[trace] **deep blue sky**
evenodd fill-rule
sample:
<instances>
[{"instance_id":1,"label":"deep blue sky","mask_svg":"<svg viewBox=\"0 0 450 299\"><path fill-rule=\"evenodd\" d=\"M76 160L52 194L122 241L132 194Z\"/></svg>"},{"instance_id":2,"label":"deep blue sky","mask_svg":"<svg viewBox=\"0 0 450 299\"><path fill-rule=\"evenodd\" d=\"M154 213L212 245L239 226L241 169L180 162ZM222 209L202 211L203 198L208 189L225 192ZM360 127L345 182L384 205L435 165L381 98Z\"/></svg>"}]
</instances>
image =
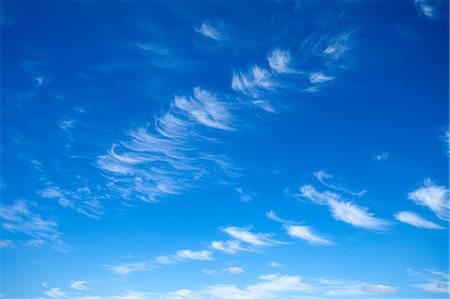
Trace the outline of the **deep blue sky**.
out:
<instances>
[{"instance_id":1,"label":"deep blue sky","mask_svg":"<svg viewBox=\"0 0 450 299\"><path fill-rule=\"evenodd\" d=\"M1 265L0 298L91 298L101 299L160 298L447 298L449 290L448 90L448 3L436 0L372 1L166 2L2 1L1 54Z\"/></svg>"}]
</instances>

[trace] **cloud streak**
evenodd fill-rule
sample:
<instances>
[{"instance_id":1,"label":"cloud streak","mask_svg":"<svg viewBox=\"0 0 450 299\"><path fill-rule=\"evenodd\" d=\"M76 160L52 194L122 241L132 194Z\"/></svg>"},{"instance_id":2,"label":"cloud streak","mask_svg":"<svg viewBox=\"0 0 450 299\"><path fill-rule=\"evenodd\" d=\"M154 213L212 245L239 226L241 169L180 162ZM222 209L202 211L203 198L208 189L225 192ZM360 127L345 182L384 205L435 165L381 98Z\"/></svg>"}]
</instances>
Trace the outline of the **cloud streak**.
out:
<instances>
[{"instance_id":1,"label":"cloud streak","mask_svg":"<svg viewBox=\"0 0 450 299\"><path fill-rule=\"evenodd\" d=\"M426 179L423 186L408 194L408 199L412 200L418 205L424 206L428 208L436 214L436 216L442 220L449 221L450 204L449 201L449 190L443 186L438 186L433 183L430 179Z\"/></svg>"},{"instance_id":2,"label":"cloud streak","mask_svg":"<svg viewBox=\"0 0 450 299\"><path fill-rule=\"evenodd\" d=\"M432 229L444 229L443 227L431 221L425 219L419 215L413 212L407 211L402 211L397 213L393 216L399 221L419 228Z\"/></svg>"}]
</instances>

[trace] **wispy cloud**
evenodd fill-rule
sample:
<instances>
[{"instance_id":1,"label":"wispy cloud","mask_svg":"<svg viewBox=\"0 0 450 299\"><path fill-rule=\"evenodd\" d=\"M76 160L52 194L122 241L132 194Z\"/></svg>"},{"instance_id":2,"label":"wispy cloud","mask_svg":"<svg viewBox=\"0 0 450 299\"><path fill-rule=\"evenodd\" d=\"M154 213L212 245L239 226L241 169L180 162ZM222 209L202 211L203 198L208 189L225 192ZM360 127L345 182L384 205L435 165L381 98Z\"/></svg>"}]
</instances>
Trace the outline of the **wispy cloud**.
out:
<instances>
[{"instance_id":1,"label":"wispy cloud","mask_svg":"<svg viewBox=\"0 0 450 299\"><path fill-rule=\"evenodd\" d=\"M353 195L357 196L361 196L368 192L366 191L368 190L357 191L359 192L352 191L347 189L340 185L337 185L329 183L328 180L332 179L335 177L324 170L321 170L316 172L315 171L314 175L323 185L331 189L337 190L340 191Z\"/></svg>"},{"instance_id":2,"label":"wispy cloud","mask_svg":"<svg viewBox=\"0 0 450 299\"><path fill-rule=\"evenodd\" d=\"M56 250L64 252L70 248L61 240L62 233L57 230L58 223L54 220L45 219L33 211L30 205L25 200L20 200L9 206L2 204L0 207L0 216L3 220L2 227L6 230L15 233L21 233L36 239L40 239L44 240L52 247Z\"/></svg>"},{"instance_id":3,"label":"wispy cloud","mask_svg":"<svg viewBox=\"0 0 450 299\"><path fill-rule=\"evenodd\" d=\"M376 230L380 230L385 229L389 222L374 217L372 213L368 212L367 208L360 207L350 202L339 201L335 200L330 200L328 203L332 214L335 219L341 221L345 222L359 228L369 229Z\"/></svg>"},{"instance_id":4,"label":"wispy cloud","mask_svg":"<svg viewBox=\"0 0 450 299\"><path fill-rule=\"evenodd\" d=\"M14 248L14 244L11 240L7 239L2 239L4 240L0 240L0 249L3 249Z\"/></svg>"},{"instance_id":5,"label":"wispy cloud","mask_svg":"<svg viewBox=\"0 0 450 299\"><path fill-rule=\"evenodd\" d=\"M77 281L73 281L70 285L70 287L77 290L82 291L88 290L88 287L86 286L87 282L86 281L78 280Z\"/></svg>"},{"instance_id":6,"label":"wispy cloud","mask_svg":"<svg viewBox=\"0 0 450 299\"><path fill-rule=\"evenodd\" d=\"M389 152L386 152L382 153L373 155L373 159L377 161L384 161L388 159L390 155Z\"/></svg>"},{"instance_id":7,"label":"wispy cloud","mask_svg":"<svg viewBox=\"0 0 450 299\"><path fill-rule=\"evenodd\" d=\"M311 185L305 185L300 188L300 193L296 196L307 198L317 204L326 205L329 207L332 215L336 220L345 222L359 228L377 230L382 230L386 228L389 222L374 217L372 213L369 212L367 208L361 207L351 202L345 201L337 194L329 191L319 192Z\"/></svg>"},{"instance_id":8,"label":"wispy cloud","mask_svg":"<svg viewBox=\"0 0 450 299\"><path fill-rule=\"evenodd\" d=\"M179 250L175 253L171 255L164 255L158 256L154 259L145 261L128 263L124 263L116 265L110 266L105 266L110 270L118 274L127 275L136 272L144 272L152 270L162 265L170 265L188 261L213 261L213 252L208 250L202 250L196 251L185 249L182 250Z\"/></svg>"},{"instance_id":9,"label":"wispy cloud","mask_svg":"<svg viewBox=\"0 0 450 299\"><path fill-rule=\"evenodd\" d=\"M216 28L208 22L207 21L203 21L201 25L199 27L195 28L195 31L199 33L208 38L220 41L225 39L225 36Z\"/></svg>"},{"instance_id":10,"label":"wispy cloud","mask_svg":"<svg viewBox=\"0 0 450 299\"><path fill-rule=\"evenodd\" d=\"M193 117L197 123L213 128L225 130L231 130L230 124L231 120L231 116L227 108L224 103L219 101L216 96L208 91L196 87L194 90L194 96L189 98L183 97L175 97L175 101L174 103L177 108L184 111Z\"/></svg>"},{"instance_id":11,"label":"wispy cloud","mask_svg":"<svg viewBox=\"0 0 450 299\"><path fill-rule=\"evenodd\" d=\"M43 293L45 294L45 295L52 298L63 298L67 297L67 296L66 292L65 292L59 288L50 287L45 283L41 284L46 288L49 289Z\"/></svg>"},{"instance_id":12,"label":"wispy cloud","mask_svg":"<svg viewBox=\"0 0 450 299\"><path fill-rule=\"evenodd\" d=\"M393 216L400 222L406 223L419 228L434 229L443 229L443 227L431 221L425 219L419 215L413 212L407 211L402 211L398 213Z\"/></svg>"},{"instance_id":13,"label":"wispy cloud","mask_svg":"<svg viewBox=\"0 0 450 299\"><path fill-rule=\"evenodd\" d=\"M313 231L311 227L303 225L296 225L294 221L290 221L279 217L272 209L265 214L270 219L283 224L283 226L289 236L295 239L300 239L309 243L313 245L332 245L333 242L324 237L319 235Z\"/></svg>"},{"instance_id":14,"label":"wispy cloud","mask_svg":"<svg viewBox=\"0 0 450 299\"><path fill-rule=\"evenodd\" d=\"M313 232L311 228L307 226L287 225L286 224L285 228L289 236L296 239L301 239L313 245L331 245L334 243L324 237L319 235L314 232Z\"/></svg>"},{"instance_id":15,"label":"wispy cloud","mask_svg":"<svg viewBox=\"0 0 450 299\"><path fill-rule=\"evenodd\" d=\"M272 79L271 74L267 70L262 68L257 65L253 65L248 72L233 72L231 87L236 91L238 91L253 97L257 97L262 92L274 89L275 85L274 81Z\"/></svg>"},{"instance_id":16,"label":"wispy cloud","mask_svg":"<svg viewBox=\"0 0 450 299\"><path fill-rule=\"evenodd\" d=\"M230 274L243 274L245 272L243 268L239 267L227 267L222 270Z\"/></svg>"},{"instance_id":17,"label":"wispy cloud","mask_svg":"<svg viewBox=\"0 0 450 299\"><path fill-rule=\"evenodd\" d=\"M58 199L59 205L70 208L83 215L93 218L97 219L103 215L103 207L100 200L102 198L93 194L90 188L86 186L81 187L74 191L67 191L56 186L51 185L42 190L38 192L42 197L47 198Z\"/></svg>"},{"instance_id":18,"label":"wispy cloud","mask_svg":"<svg viewBox=\"0 0 450 299\"><path fill-rule=\"evenodd\" d=\"M432 19L436 16L436 12L435 1L429 0L414 0L414 3L417 8L420 15L430 19Z\"/></svg>"},{"instance_id":19,"label":"wispy cloud","mask_svg":"<svg viewBox=\"0 0 450 299\"><path fill-rule=\"evenodd\" d=\"M193 96L177 96L166 113L156 118L153 126L149 125L127 132L128 140L113 145L106 155L99 156L96 163L99 168L105 171L110 179L109 188L117 192L125 199L135 198L148 202L153 202L165 195L177 194L183 190L197 186L205 177L211 178L212 173L221 178L235 175L233 168L224 156L216 153L213 149L220 150L214 134L218 131L233 131L231 113L227 104L211 92L196 87L193 91ZM206 146L210 151L203 151Z\"/></svg>"},{"instance_id":20,"label":"wispy cloud","mask_svg":"<svg viewBox=\"0 0 450 299\"><path fill-rule=\"evenodd\" d=\"M414 287L430 293L450 294L450 274L447 272L432 270L429 269L425 271L416 271L412 269L407 269L407 273L415 278L418 282L413 285Z\"/></svg>"},{"instance_id":21,"label":"wispy cloud","mask_svg":"<svg viewBox=\"0 0 450 299\"><path fill-rule=\"evenodd\" d=\"M448 221L449 219L450 206L449 197L449 191L446 187L442 186L438 186L433 183L430 179L426 179L423 186L412 192L408 194L408 198L416 203L416 204L427 207L432 211L442 220Z\"/></svg>"},{"instance_id":22,"label":"wispy cloud","mask_svg":"<svg viewBox=\"0 0 450 299\"><path fill-rule=\"evenodd\" d=\"M311 73L309 77L309 81L312 83L324 83L330 81L334 79L332 76L328 76L324 74L321 72L314 72L316 73Z\"/></svg>"},{"instance_id":23,"label":"wispy cloud","mask_svg":"<svg viewBox=\"0 0 450 299\"><path fill-rule=\"evenodd\" d=\"M267 58L270 68L274 71L281 74L286 74L295 73L295 70L290 67L289 65L291 61L291 56L289 51L284 51L280 49L276 48L278 49L275 49L269 54Z\"/></svg>"},{"instance_id":24,"label":"wispy cloud","mask_svg":"<svg viewBox=\"0 0 450 299\"><path fill-rule=\"evenodd\" d=\"M230 254L234 254L240 251L247 251L249 250L241 246L242 242L237 240L228 240L226 241L215 241L211 242L211 247L216 250Z\"/></svg>"},{"instance_id":25,"label":"wispy cloud","mask_svg":"<svg viewBox=\"0 0 450 299\"><path fill-rule=\"evenodd\" d=\"M260 247L267 246L271 246L277 244L282 244L282 242L275 240L271 238L271 234L257 233L252 233L248 227L243 228L239 227L232 226L223 229L223 231L232 237L243 242L248 244L252 246Z\"/></svg>"}]
</instances>

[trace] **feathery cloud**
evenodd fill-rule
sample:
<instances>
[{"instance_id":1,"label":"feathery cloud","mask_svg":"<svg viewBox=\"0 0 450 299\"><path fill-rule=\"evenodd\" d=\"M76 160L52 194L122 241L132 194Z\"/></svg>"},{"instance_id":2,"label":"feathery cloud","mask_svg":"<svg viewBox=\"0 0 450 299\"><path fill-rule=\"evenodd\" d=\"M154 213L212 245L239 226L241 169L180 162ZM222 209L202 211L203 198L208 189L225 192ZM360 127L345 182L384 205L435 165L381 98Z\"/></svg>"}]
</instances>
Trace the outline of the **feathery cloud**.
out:
<instances>
[{"instance_id":1,"label":"feathery cloud","mask_svg":"<svg viewBox=\"0 0 450 299\"><path fill-rule=\"evenodd\" d=\"M226 241L215 241L211 242L211 247L216 250L231 254L234 254L240 251L247 251L249 250L241 246L241 242L237 240L228 240Z\"/></svg>"},{"instance_id":2,"label":"feathery cloud","mask_svg":"<svg viewBox=\"0 0 450 299\"><path fill-rule=\"evenodd\" d=\"M427 207L432 211L442 220L448 221L449 219L450 206L449 195L449 190L443 186L438 186L433 183L430 179L426 179L423 186L412 192L408 193L408 198L416 203L416 204Z\"/></svg>"},{"instance_id":3,"label":"feathery cloud","mask_svg":"<svg viewBox=\"0 0 450 299\"><path fill-rule=\"evenodd\" d=\"M305 197L317 204L328 206L332 215L336 220L345 222L359 228L377 230L385 229L389 222L374 217L372 213L368 212L367 208L361 207L353 203L342 200L338 194L329 191L319 192L311 185L305 185L300 188L300 193L295 196L300 197Z\"/></svg>"},{"instance_id":4,"label":"feathery cloud","mask_svg":"<svg viewBox=\"0 0 450 299\"><path fill-rule=\"evenodd\" d=\"M309 81L312 83L322 83L333 80L334 79L332 76L328 76L324 74L321 72L313 72L315 73L311 73L309 77Z\"/></svg>"},{"instance_id":5,"label":"feathery cloud","mask_svg":"<svg viewBox=\"0 0 450 299\"><path fill-rule=\"evenodd\" d=\"M274 71L281 74L286 74L293 73L296 71L289 67L289 64L291 60L291 56L289 52L290 51L284 51L280 49L274 49L268 56L267 58L270 68Z\"/></svg>"},{"instance_id":6,"label":"feathery cloud","mask_svg":"<svg viewBox=\"0 0 450 299\"><path fill-rule=\"evenodd\" d=\"M57 230L58 224L55 220L44 219L32 210L30 205L25 200L20 200L9 206L2 204L0 207L0 216L3 220L2 228L6 230L15 233L21 233L36 239L42 239L49 243L50 246L56 250L64 252L70 248L61 240L62 233Z\"/></svg>"},{"instance_id":7,"label":"feathery cloud","mask_svg":"<svg viewBox=\"0 0 450 299\"><path fill-rule=\"evenodd\" d=\"M245 94L253 97L257 97L261 92L273 89L275 85L273 81L269 72L265 69L261 68L257 65L255 65L246 73L238 72L234 72L232 78L232 82L231 86L233 90L241 92Z\"/></svg>"},{"instance_id":8,"label":"feathery cloud","mask_svg":"<svg viewBox=\"0 0 450 299\"><path fill-rule=\"evenodd\" d=\"M256 247L263 246L271 246L277 244L281 244L281 242L274 240L270 238L270 234L257 233L253 233L248 230L250 229L245 227L243 228L231 226L222 230L228 234L232 237L243 242Z\"/></svg>"},{"instance_id":9,"label":"feathery cloud","mask_svg":"<svg viewBox=\"0 0 450 299\"><path fill-rule=\"evenodd\" d=\"M366 191L368 190L364 190L357 192L352 191L347 189L340 185L336 185L328 183L328 180L332 179L335 177L324 170L321 170L316 172L313 175L325 186L331 189L332 189L348 193L349 194L357 196L361 196L368 192Z\"/></svg>"},{"instance_id":10,"label":"feathery cloud","mask_svg":"<svg viewBox=\"0 0 450 299\"><path fill-rule=\"evenodd\" d=\"M205 21L197 28L195 28L195 31L199 33L208 38L209 38L220 41L225 39L225 38L221 32L216 28L212 26L209 22Z\"/></svg>"},{"instance_id":11,"label":"feathery cloud","mask_svg":"<svg viewBox=\"0 0 450 299\"><path fill-rule=\"evenodd\" d=\"M305 240L307 242L313 245L331 245L334 243L322 236L318 235L317 234L313 232L311 228L307 226L287 225L286 224L285 228L289 236L293 238Z\"/></svg>"},{"instance_id":12,"label":"feathery cloud","mask_svg":"<svg viewBox=\"0 0 450 299\"><path fill-rule=\"evenodd\" d=\"M413 212L407 211L403 211L396 213L394 216L397 220L401 222L406 223L419 228L434 229L443 229L443 227L431 221L425 219L419 215Z\"/></svg>"},{"instance_id":13,"label":"feathery cloud","mask_svg":"<svg viewBox=\"0 0 450 299\"><path fill-rule=\"evenodd\" d=\"M73 281L70 285L71 288L82 291L87 290L89 289L86 286L87 282L85 281L77 280L79 281Z\"/></svg>"}]
</instances>

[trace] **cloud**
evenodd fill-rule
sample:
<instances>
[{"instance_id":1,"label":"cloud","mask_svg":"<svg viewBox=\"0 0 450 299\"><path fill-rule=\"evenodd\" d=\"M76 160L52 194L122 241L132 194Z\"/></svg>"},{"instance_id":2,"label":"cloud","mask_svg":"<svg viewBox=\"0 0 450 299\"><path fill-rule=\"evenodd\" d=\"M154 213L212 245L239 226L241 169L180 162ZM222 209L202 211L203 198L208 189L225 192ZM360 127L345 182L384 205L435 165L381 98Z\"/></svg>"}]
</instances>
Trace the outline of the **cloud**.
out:
<instances>
[{"instance_id":1,"label":"cloud","mask_svg":"<svg viewBox=\"0 0 450 299\"><path fill-rule=\"evenodd\" d=\"M366 208L360 207L352 203L348 202L334 200L330 200L328 203L333 217L337 220L345 222L359 228L378 230L384 229L388 224L388 222L374 217Z\"/></svg>"},{"instance_id":2,"label":"cloud","mask_svg":"<svg viewBox=\"0 0 450 299\"><path fill-rule=\"evenodd\" d=\"M415 284L414 287L430 293L435 293L450 294L450 276L448 272L444 272L432 270L426 270L426 272L416 272L408 269L408 274L416 276L418 280L419 278L422 282Z\"/></svg>"},{"instance_id":3,"label":"cloud","mask_svg":"<svg viewBox=\"0 0 450 299\"><path fill-rule=\"evenodd\" d=\"M3 249L14 248L14 244L11 240L5 239L1 240L0 241L0 249Z\"/></svg>"},{"instance_id":4,"label":"cloud","mask_svg":"<svg viewBox=\"0 0 450 299\"><path fill-rule=\"evenodd\" d=\"M296 197L304 197L309 199L316 204L325 205L331 200L339 200L340 196L337 194L329 191L319 192L312 186L310 185L304 185L302 186L301 186L298 194L296 194Z\"/></svg>"},{"instance_id":5,"label":"cloud","mask_svg":"<svg viewBox=\"0 0 450 299\"><path fill-rule=\"evenodd\" d=\"M56 221L42 218L41 216L33 211L27 202L23 200L20 200L9 206L2 204L0 206L0 216L3 220L3 229L15 233L21 233L36 239L41 239L47 241L54 249L65 253L69 248L61 239L62 233L57 230L58 225Z\"/></svg>"},{"instance_id":6,"label":"cloud","mask_svg":"<svg viewBox=\"0 0 450 299\"><path fill-rule=\"evenodd\" d=\"M436 15L436 8L434 5L434 1L428 0L414 0L414 3L417 8L420 15L430 19L433 19Z\"/></svg>"},{"instance_id":7,"label":"cloud","mask_svg":"<svg viewBox=\"0 0 450 299\"><path fill-rule=\"evenodd\" d=\"M332 81L334 78L331 76L324 75L322 72L314 72L316 73L311 73L309 77L309 81L312 83L324 83L330 81Z\"/></svg>"},{"instance_id":8,"label":"cloud","mask_svg":"<svg viewBox=\"0 0 450 299\"><path fill-rule=\"evenodd\" d=\"M255 64L247 73L238 72L234 72L232 78L232 82L231 86L233 90L238 91L250 96L254 97L258 97L258 95L265 91L272 90L275 86L275 85L269 72Z\"/></svg>"},{"instance_id":9,"label":"cloud","mask_svg":"<svg viewBox=\"0 0 450 299\"><path fill-rule=\"evenodd\" d=\"M139 262L137 263L126 263L114 266L107 266L108 269L118 274L125 275L132 274L130 273L137 272L143 272L148 271L152 269L154 269L154 267L153 263L147 262Z\"/></svg>"},{"instance_id":10,"label":"cloud","mask_svg":"<svg viewBox=\"0 0 450 299\"><path fill-rule=\"evenodd\" d=\"M268 264L270 267L277 268L284 266L280 264L281 263L275 262L271 262Z\"/></svg>"},{"instance_id":11,"label":"cloud","mask_svg":"<svg viewBox=\"0 0 450 299\"><path fill-rule=\"evenodd\" d=\"M245 272L243 268L239 267L227 267L229 268L224 268L223 271L225 271L229 273L230 274L241 274Z\"/></svg>"},{"instance_id":12,"label":"cloud","mask_svg":"<svg viewBox=\"0 0 450 299\"><path fill-rule=\"evenodd\" d=\"M442 220L448 221L450 208L449 203L449 190L443 186L438 186L433 183L430 179L426 179L423 186L412 192L408 194L408 198L416 203L416 204L427 207L431 210Z\"/></svg>"},{"instance_id":13,"label":"cloud","mask_svg":"<svg viewBox=\"0 0 450 299\"><path fill-rule=\"evenodd\" d=\"M386 152L378 154L377 154L373 156L373 159L377 161L384 161L388 159L390 154L388 153L390 152Z\"/></svg>"},{"instance_id":14,"label":"cloud","mask_svg":"<svg viewBox=\"0 0 450 299\"><path fill-rule=\"evenodd\" d=\"M57 288L48 287L46 283L41 284L46 288L49 289L43 293L45 294L45 295L52 298L63 298L67 297L67 294L63 291L61 289Z\"/></svg>"},{"instance_id":15,"label":"cloud","mask_svg":"<svg viewBox=\"0 0 450 299\"><path fill-rule=\"evenodd\" d=\"M249 285L241 289L234 285L227 285L211 286L205 289L202 293L213 298L222 298L227 299L231 298L236 299L271 298L278 298L291 292L305 291L309 289L309 286L301 281L301 277L297 276L271 274L258 277L261 281L260 283Z\"/></svg>"},{"instance_id":16,"label":"cloud","mask_svg":"<svg viewBox=\"0 0 450 299\"><path fill-rule=\"evenodd\" d=\"M367 285L362 287L362 290L367 293L372 294L393 294L397 292L397 290L393 287L388 285L376 284L374 285Z\"/></svg>"},{"instance_id":17,"label":"cloud","mask_svg":"<svg viewBox=\"0 0 450 299\"><path fill-rule=\"evenodd\" d=\"M300 197L305 197L317 204L328 206L332 215L336 220L345 222L358 228L378 230L385 229L389 222L374 217L367 209L368 208L361 207L353 203L342 200L338 194L329 191L319 192L311 185L305 185L300 188L300 193L295 196Z\"/></svg>"},{"instance_id":18,"label":"cloud","mask_svg":"<svg viewBox=\"0 0 450 299\"><path fill-rule=\"evenodd\" d=\"M191 115L198 123L212 128L226 130L232 130L230 123L231 116L226 106L218 100L216 96L209 92L196 87L194 90L194 96L188 99L185 97L175 97L175 106Z\"/></svg>"},{"instance_id":19,"label":"cloud","mask_svg":"<svg viewBox=\"0 0 450 299\"><path fill-rule=\"evenodd\" d=\"M419 228L434 229L443 229L443 227L435 223L425 219L419 215L413 212L407 211L401 211L394 215L394 216L397 220L401 222L406 223Z\"/></svg>"},{"instance_id":20,"label":"cloud","mask_svg":"<svg viewBox=\"0 0 450 299\"><path fill-rule=\"evenodd\" d=\"M368 192L366 191L368 190L364 190L357 192L352 191L345 188L340 185L334 185L327 182L329 180L333 178L334 176L328 173L324 170L321 170L316 172L313 175L325 186L332 189L348 193L349 194L357 196L361 196Z\"/></svg>"},{"instance_id":21,"label":"cloud","mask_svg":"<svg viewBox=\"0 0 450 299\"><path fill-rule=\"evenodd\" d=\"M278 73L285 74L293 73L296 71L289 67L289 64L291 60L291 56L289 52L290 51L285 51L278 49L274 49L269 55L267 58L270 68L274 71Z\"/></svg>"},{"instance_id":22,"label":"cloud","mask_svg":"<svg viewBox=\"0 0 450 299\"><path fill-rule=\"evenodd\" d=\"M212 256L213 252L206 250L195 251L185 249L179 250L174 254L170 255L164 255L158 256L152 260L130 263L123 263L118 265L110 266L105 266L110 270L115 273L123 275L127 275L136 272L146 272L156 268L162 265L169 265L187 261L209 261L213 260Z\"/></svg>"},{"instance_id":23,"label":"cloud","mask_svg":"<svg viewBox=\"0 0 450 299\"><path fill-rule=\"evenodd\" d=\"M213 252L206 250L197 251L187 250L178 250L176 254L176 259L181 260L193 260L208 261L212 260L211 254L212 256Z\"/></svg>"},{"instance_id":24,"label":"cloud","mask_svg":"<svg viewBox=\"0 0 450 299\"><path fill-rule=\"evenodd\" d=\"M222 182L227 178L236 175L234 168L223 155L215 154L222 150L214 135L218 131L233 131L231 114L228 105L218 99L214 94L199 88L194 88L192 96L176 96L167 112L155 119L154 125L149 125L127 132L127 140L112 145L111 149L97 158L96 164L105 174L110 181L108 187L119 194L123 199L137 199L147 202L155 202L164 196L178 194L183 190L196 187L207 178L209 183L214 179Z\"/></svg>"},{"instance_id":25,"label":"cloud","mask_svg":"<svg viewBox=\"0 0 450 299\"><path fill-rule=\"evenodd\" d=\"M87 290L89 289L86 286L87 282L85 281L77 280L79 281L73 281L70 285L71 288L82 291Z\"/></svg>"},{"instance_id":26,"label":"cloud","mask_svg":"<svg viewBox=\"0 0 450 299\"><path fill-rule=\"evenodd\" d=\"M301 239L313 245L331 245L334 243L324 237L314 233L310 227L302 225L296 225L295 226L296 222L287 220L280 218L272 209L265 214L270 219L283 224L283 226L289 236L295 239Z\"/></svg>"},{"instance_id":27,"label":"cloud","mask_svg":"<svg viewBox=\"0 0 450 299\"><path fill-rule=\"evenodd\" d=\"M211 242L211 247L216 250L231 254L234 254L240 251L248 251L248 249L244 248L241 246L241 242L237 240L229 240L225 241L215 241Z\"/></svg>"},{"instance_id":28,"label":"cloud","mask_svg":"<svg viewBox=\"0 0 450 299\"><path fill-rule=\"evenodd\" d=\"M81 214L95 219L99 219L103 214L103 207L100 201L102 197L94 195L89 187L83 187L79 188L74 191L68 191L56 186L52 185L38 192L42 197L47 198L54 199L58 199L58 204L64 207L70 208Z\"/></svg>"},{"instance_id":29,"label":"cloud","mask_svg":"<svg viewBox=\"0 0 450 299\"><path fill-rule=\"evenodd\" d=\"M333 242L313 232L311 228L307 226L287 225L286 224L285 228L289 236L293 238L300 239L304 240L313 245L331 245L334 243Z\"/></svg>"},{"instance_id":30,"label":"cloud","mask_svg":"<svg viewBox=\"0 0 450 299\"><path fill-rule=\"evenodd\" d=\"M274 240L270 238L270 234L256 233L249 232L249 228L242 228L231 226L222 230L228 234L232 237L243 242L253 246L259 247L266 246L271 246L277 244L282 244L281 242Z\"/></svg>"},{"instance_id":31,"label":"cloud","mask_svg":"<svg viewBox=\"0 0 450 299\"><path fill-rule=\"evenodd\" d=\"M220 41L225 39L225 38L221 32L216 28L212 26L209 22L204 21L198 28L195 28L195 31L199 33L208 38L209 38Z\"/></svg>"}]
</instances>

